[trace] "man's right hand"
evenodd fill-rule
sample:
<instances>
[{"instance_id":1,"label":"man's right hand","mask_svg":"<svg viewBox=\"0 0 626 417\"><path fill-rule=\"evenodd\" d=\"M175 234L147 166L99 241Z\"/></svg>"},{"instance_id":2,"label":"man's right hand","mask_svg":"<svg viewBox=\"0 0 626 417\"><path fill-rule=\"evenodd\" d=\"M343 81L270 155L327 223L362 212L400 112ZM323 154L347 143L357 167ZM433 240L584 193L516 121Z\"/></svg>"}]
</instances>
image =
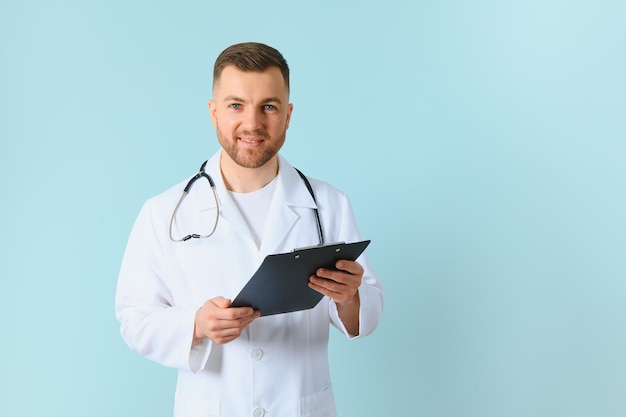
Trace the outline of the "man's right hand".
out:
<instances>
[{"instance_id":1,"label":"man's right hand","mask_svg":"<svg viewBox=\"0 0 626 417\"><path fill-rule=\"evenodd\" d=\"M260 312L254 310L250 307L231 307L231 300L220 297L216 297L205 302L203 306L197 311L195 317L194 335L192 346L200 343L203 339L208 338L218 344L225 344L239 337L244 329L254 320L260 316Z\"/></svg>"}]
</instances>

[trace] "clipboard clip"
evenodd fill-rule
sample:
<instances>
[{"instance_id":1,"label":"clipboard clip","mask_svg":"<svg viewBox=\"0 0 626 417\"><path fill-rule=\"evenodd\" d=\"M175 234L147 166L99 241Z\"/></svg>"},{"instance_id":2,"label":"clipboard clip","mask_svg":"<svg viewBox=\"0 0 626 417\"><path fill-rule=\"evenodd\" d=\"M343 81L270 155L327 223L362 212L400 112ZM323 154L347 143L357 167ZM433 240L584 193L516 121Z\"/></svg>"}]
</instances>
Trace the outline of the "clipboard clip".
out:
<instances>
[{"instance_id":1,"label":"clipboard clip","mask_svg":"<svg viewBox=\"0 0 626 417\"><path fill-rule=\"evenodd\" d=\"M342 241L338 242L323 244L318 244L310 246L302 247L293 249L292 252L296 252L304 250L319 248L331 246L342 245L346 243Z\"/></svg>"}]
</instances>

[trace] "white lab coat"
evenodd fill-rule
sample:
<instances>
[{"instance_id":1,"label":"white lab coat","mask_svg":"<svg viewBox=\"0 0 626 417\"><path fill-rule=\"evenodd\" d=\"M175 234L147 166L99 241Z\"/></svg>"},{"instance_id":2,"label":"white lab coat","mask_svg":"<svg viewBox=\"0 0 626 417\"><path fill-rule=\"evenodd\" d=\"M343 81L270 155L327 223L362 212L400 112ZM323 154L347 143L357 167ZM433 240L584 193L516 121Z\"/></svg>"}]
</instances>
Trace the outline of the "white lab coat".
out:
<instances>
[{"instance_id":1,"label":"white lab coat","mask_svg":"<svg viewBox=\"0 0 626 417\"><path fill-rule=\"evenodd\" d=\"M169 221L186 181L147 201L144 205L133 227L121 267L116 297L116 315L121 324L121 333L127 344L140 354L159 363L179 370L174 417L207 417L212 416L251 417L337 416L329 372L327 350L330 322L351 339L338 316L334 302L326 297L312 310L262 317L254 321L238 339L223 345L214 344L208 339L191 348L196 310L207 300L217 296L233 299L258 267L265 256L319 243L313 208L315 204L298 173L280 155L277 184L260 250L256 245L240 213L227 192L219 168L220 151L208 161L206 172L215 180L220 206L219 222L214 236L174 244L169 237ZM347 196L326 183L311 179L327 243L340 241L351 242L361 240ZM205 234L211 230L215 217L215 203L207 181L200 179L193 187L179 210L174 228L175 238L194 233ZM379 322L383 305L383 289L363 254L358 260L365 269L360 292L360 337L370 334Z\"/></svg>"}]
</instances>

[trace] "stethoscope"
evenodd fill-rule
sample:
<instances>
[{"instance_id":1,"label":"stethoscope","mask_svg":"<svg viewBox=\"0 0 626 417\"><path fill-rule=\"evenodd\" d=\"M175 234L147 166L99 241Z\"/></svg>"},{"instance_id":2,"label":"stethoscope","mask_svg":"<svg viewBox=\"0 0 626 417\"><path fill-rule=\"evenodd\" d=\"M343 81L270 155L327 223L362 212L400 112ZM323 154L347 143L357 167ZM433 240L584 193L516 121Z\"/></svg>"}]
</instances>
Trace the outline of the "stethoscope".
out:
<instances>
[{"instance_id":1,"label":"stethoscope","mask_svg":"<svg viewBox=\"0 0 626 417\"><path fill-rule=\"evenodd\" d=\"M211 177L204 171L208 160L203 162L197 174L190 179L186 185L178 202L175 207L170 220L169 229L169 237L174 242L183 242L192 239L202 239L210 237L214 234L218 224L220 207L215 184ZM179 208L189 192L194 183L201 178L205 178L209 183L215 200L216 208L216 215L213 227L210 233L205 235L197 234L189 234L179 239L174 238L172 231L175 218ZM313 208L316 221L317 229L320 245L324 245L324 238L319 215L317 208ZM295 167L294 169L298 172L314 201L317 204L314 193L309 181L303 173Z\"/></svg>"}]
</instances>

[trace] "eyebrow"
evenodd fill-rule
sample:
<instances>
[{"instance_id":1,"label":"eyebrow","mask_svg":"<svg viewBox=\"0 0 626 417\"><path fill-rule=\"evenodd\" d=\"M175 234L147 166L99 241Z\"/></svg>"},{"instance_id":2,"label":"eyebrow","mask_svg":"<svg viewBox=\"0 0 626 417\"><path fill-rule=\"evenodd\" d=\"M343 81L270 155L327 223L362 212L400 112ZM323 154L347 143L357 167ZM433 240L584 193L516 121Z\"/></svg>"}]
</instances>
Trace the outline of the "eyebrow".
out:
<instances>
[{"instance_id":1,"label":"eyebrow","mask_svg":"<svg viewBox=\"0 0 626 417\"><path fill-rule=\"evenodd\" d=\"M270 97L263 99L261 102L261 104L271 103L275 103L282 104L282 100L280 98L276 97ZM225 102L230 101L245 102L245 100L237 96L231 95L226 97L225 97L223 101Z\"/></svg>"}]
</instances>

